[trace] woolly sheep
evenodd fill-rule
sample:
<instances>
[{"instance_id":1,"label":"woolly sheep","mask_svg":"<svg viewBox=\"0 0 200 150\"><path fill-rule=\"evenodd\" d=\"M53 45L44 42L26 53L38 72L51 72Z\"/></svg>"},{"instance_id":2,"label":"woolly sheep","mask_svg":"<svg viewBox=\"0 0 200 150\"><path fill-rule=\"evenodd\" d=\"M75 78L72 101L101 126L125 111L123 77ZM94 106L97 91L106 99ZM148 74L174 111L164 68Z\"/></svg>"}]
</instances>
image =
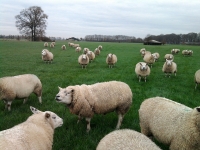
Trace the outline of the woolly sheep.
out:
<instances>
[{"instance_id":1,"label":"woolly sheep","mask_svg":"<svg viewBox=\"0 0 200 150\"><path fill-rule=\"evenodd\" d=\"M68 42L69 47L73 47L74 45L74 43L72 43Z\"/></svg>"},{"instance_id":2,"label":"woolly sheep","mask_svg":"<svg viewBox=\"0 0 200 150\"><path fill-rule=\"evenodd\" d=\"M102 50L103 46L102 48L102 45L99 45L98 48L100 50Z\"/></svg>"},{"instance_id":3,"label":"woolly sheep","mask_svg":"<svg viewBox=\"0 0 200 150\"><path fill-rule=\"evenodd\" d=\"M54 48L54 44L52 42L50 45L50 48Z\"/></svg>"},{"instance_id":4,"label":"woolly sheep","mask_svg":"<svg viewBox=\"0 0 200 150\"><path fill-rule=\"evenodd\" d=\"M192 50L188 50L188 55L191 56L193 55L193 51Z\"/></svg>"},{"instance_id":5,"label":"woolly sheep","mask_svg":"<svg viewBox=\"0 0 200 150\"><path fill-rule=\"evenodd\" d=\"M62 50L65 50L66 48L65 44L64 46L63 44L61 47Z\"/></svg>"},{"instance_id":6,"label":"woolly sheep","mask_svg":"<svg viewBox=\"0 0 200 150\"><path fill-rule=\"evenodd\" d=\"M139 115L141 131L144 135L149 136L153 135L157 140L164 144L166 144L170 146L170 150L200 150L200 106L193 109L190 108L184 105L168 99L161 97L155 97L144 100L142 103L139 110Z\"/></svg>"},{"instance_id":7,"label":"woolly sheep","mask_svg":"<svg viewBox=\"0 0 200 150\"><path fill-rule=\"evenodd\" d=\"M74 44L73 47L75 48L81 46L78 44Z\"/></svg>"},{"instance_id":8,"label":"woolly sheep","mask_svg":"<svg viewBox=\"0 0 200 150\"><path fill-rule=\"evenodd\" d=\"M106 58L106 63L108 64L109 68L112 68L115 64L116 62L117 64L117 56L115 54L109 53Z\"/></svg>"},{"instance_id":9,"label":"woolly sheep","mask_svg":"<svg viewBox=\"0 0 200 150\"><path fill-rule=\"evenodd\" d=\"M102 138L97 146L96 150L161 150L156 144L152 142L149 138L142 134L136 131L128 129L120 129L122 130L117 130L112 132L108 134Z\"/></svg>"},{"instance_id":10,"label":"woolly sheep","mask_svg":"<svg viewBox=\"0 0 200 150\"><path fill-rule=\"evenodd\" d=\"M170 60L166 59L166 61L163 66L162 70L165 74L167 76L168 74L169 78L171 74L172 74L173 72L176 77L177 69L177 65L174 61L173 63L173 60Z\"/></svg>"},{"instance_id":11,"label":"woolly sheep","mask_svg":"<svg viewBox=\"0 0 200 150\"><path fill-rule=\"evenodd\" d=\"M154 56L150 53L152 52L146 51L144 57L143 58L144 62L146 62L149 66L153 67L151 66L155 63L155 59Z\"/></svg>"},{"instance_id":12,"label":"woolly sheep","mask_svg":"<svg viewBox=\"0 0 200 150\"><path fill-rule=\"evenodd\" d=\"M173 58L175 57L171 54L167 54L164 56L164 60L168 59L169 60L175 59Z\"/></svg>"},{"instance_id":13,"label":"woolly sheep","mask_svg":"<svg viewBox=\"0 0 200 150\"><path fill-rule=\"evenodd\" d=\"M171 52L171 54L175 54L175 49L172 49Z\"/></svg>"},{"instance_id":14,"label":"woolly sheep","mask_svg":"<svg viewBox=\"0 0 200 150\"><path fill-rule=\"evenodd\" d=\"M1 131L0 134L0 149L3 150L50 150L52 149L53 141L53 137L55 128L62 126L63 122L63 120L53 112L49 111L42 112L31 106L30 107L31 110L34 114L30 116L27 120L22 123L15 126L9 129Z\"/></svg>"},{"instance_id":15,"label":"woolly sheep","mask_svg":"<svg viewBox=\"0 0 200 150\"><path fill-rule=\"evenodd\" d=\"M84 68L86 68L86 67L89 63L89 57L85 54L83 54L78 57L78 63L82 66L82 70Z\"/></svg>"},{"instance_id":16,"label":"woolly sheep","mask_svg":"<svg viewBox=\"0 0 200 150\"><path fill-rule=\"evenodd\" d=\"M94 52L90 51L88 51L87 54L88 57L90 62L91 62L95 59L95 55Z\"/></svg>"},{"instance_id":17,"label":"woolly sheep","mask_svg":"<svg viewBox=\"0 0 200 150\"><path fill-rule=\"evenodd\" d=\"M87 54L87 53L89 50L89 48L84 48L83 50L83 54Z\"/></svg>"},{"instance_id":18,"label":"woolly sheep","mask_svg":"<svg viewBox=\"0 0 200 150\"><path fill-rule=\"evenodd\" d=\"M185 55L183 56L188 55L189 51L188 53L188 50L183 50L182 53L182 55Z\"/></svg>"},{"instance_id":19,"label":"woolly sheep","mask_svg":"<svg viewBox=\"0 0 200 150\"><path fill-rule=\"evenodd\" d=\"M27 100L31 93L34 93L38 98L40 103L42 103L42 97L41 99L42 93L42 84L40 80L36 75L32 74L25 74L21 75L4 77L0 78L0 100L4 100L5 104L5 108L9 110L10 112L11 108L11 104L13 100L18 98L20 99L24 98L24 104Z\"/></svg>"},{"instance_id":20,"label":"woolly sheep","mask_svg":"<svg viewBox=\"0 0 200 150\"><path fill-rule=\"evenodd\" d=\"M180 51L180 49L173 49L175 50L175 54L179 53Z\"/></svg>"},{"instance_id":21,"label":"woolly sheep","mask_svg":"<svg viewBox=\"0 0 200 150\"><path fill-rule=\"evenodd\" d=\"M144 57L146 50L147 49L143 48L141 50L140 48L140 53L142 57Z\"/></svg>"},{"instance_id":22,"label":"woolly sheep","mask_svg":"<svg viewBox=\"0 0 200 150\"><path fill-rule=\"evenodd\" d=\"M57 102L65 104L69 109L72 114L77 114L79 119L83 117L86 118L87 124L87 131L90 131L91 127L90 126L90 121L94 114L105 114L114 111L116 111L118 115L118 122L116 128L117 129L119 129L123 120L124 115L125 115L131 106L132 102L132 92L130 88L126 83L118 81L109 81L111 82L106 82L98 83L90 85L84 85L86 84L81 85L69 86L65 88L60 88L59 86L59 92L56 96L55 98Z\"/></svg>"},{"instance_id":23,"label":"woolly sheep","mask_svg":"<svg viewBox=\"0 0 200 150\"><path fill-rule=\"evenodd\" d=\"M100 55L100 51L97 47L94 51L95 56Z\"/></svg>"},{"instance_id":24,"label":"woolly sheep","mask_svg":"<svg viewBox=\"0 0 200 150\"><path fill-rule=\"evenodd\" d=\"M55 46L57 44L54 42L51 43Z\"/></svg>"},{"instance_id":25,"label":"woolly sheep","mask_svg":"<svg viewBox=\"0 0 200 150\"><path fill-rule=\"evenodd\" d=\"M81 53L81 47L77 47L76 46L75 51L79 53L80 51Z\"/></svg>"},{"instance_id":26,"label":"woolly sheep","mask_svg":"<svg viewBox=\"0 0 200 150\"><path fill-rule=\"evenodd\" d=\"M45 62L49 62L47 63L51 62L52 64L53 58L53 54L51 52L46 49L42 50L42 60Z\"/></svg>"},{"instance_id":27,"label":"woolly sheep","mask_svg":"<svg viewBox=\"0 0 200 150\"><path fill-rule=\"evenodd\" d=\"M195 87L196 90L198 84L200 84L200 70L197 70L195 73L194 80L196 84Z\"/></svg>"},{"instance_id":28,"label":"woolly sheep","mask_svg":"<svg viewBox=\"0 0 200 150\"><path fill-rule=\"evenodd\" d=\"M142 76L144 79L146 83L146 81L147 76L151 75L150 74L150 69L148 65L144 62L138 62L135 67L135 72L138 78L139 78L139 81L140 83Z\"/></svg>"},{"instance_id":29,"label":"woolly sheep","mask_svg":"<svg viewBox=\"0 0 200 150\"><path fill-rule=\"evenodd\" d=\"M156 52L152 54L154 57L155 61L159 61L158 60L160 56L158 52Z\"/></svg>"},{"instance_id":30,"label":"woolly sheep","mask_svg":"<svg viewBox=\"0 0 200 150\"><path fill-rule=\"evenodd\" d=\"M44 45L44 47L48 47L48 42L45 42Z\"/></svg>"}]
</instances>

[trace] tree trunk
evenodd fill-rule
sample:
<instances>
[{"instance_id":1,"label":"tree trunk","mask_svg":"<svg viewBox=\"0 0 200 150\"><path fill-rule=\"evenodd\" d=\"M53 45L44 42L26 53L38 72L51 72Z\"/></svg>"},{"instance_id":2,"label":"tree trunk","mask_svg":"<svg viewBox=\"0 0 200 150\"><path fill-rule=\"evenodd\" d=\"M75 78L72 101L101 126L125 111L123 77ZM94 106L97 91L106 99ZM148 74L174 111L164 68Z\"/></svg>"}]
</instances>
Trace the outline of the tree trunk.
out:
<instances>
[{"instance_id":1,"label":"tree trunk","mask_svg":"<svg viewBox=\"0 0 200 150\"><path fill-rule=\"evenodd\" d=\"M33 34L33 27L31 30L31 38L33 42L34 38L34 34L33 36L34 32Z\"/></svg>"}]
</instances>

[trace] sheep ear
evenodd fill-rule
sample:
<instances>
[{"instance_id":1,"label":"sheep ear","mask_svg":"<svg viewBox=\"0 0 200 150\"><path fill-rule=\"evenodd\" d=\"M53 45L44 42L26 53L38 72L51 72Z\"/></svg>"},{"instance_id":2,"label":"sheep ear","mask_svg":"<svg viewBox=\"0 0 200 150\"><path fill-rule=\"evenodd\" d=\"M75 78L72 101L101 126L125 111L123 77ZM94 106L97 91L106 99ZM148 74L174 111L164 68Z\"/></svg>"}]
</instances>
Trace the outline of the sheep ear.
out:
<instances>
[{"instance_id":1,"label":"sheep ear","mask_svg":"<svg viewBox=\"0 0 200 150\"><path fill-rule=\"evenodd\" d=\"M62 88L58 86L59 90L63 89Z\"/></svg>"},{"instance_id":2,"label":"sheep ear","mask_svg":"<svg viewBox=\"0 0 200 150\"><path fill-rule=\"evenodd\" d=\"M41 111L31 106L30 107L31 111L35 114L37 114L41 112Z\"/></svg>"},{"instance_id":3,"label":"sheep ear","mask_svg":"<svg viewBox=\"0 0 200 150\"><path fill-rule=\"evenodd\" d=\"M200 107L197 107L196 109L199 113L200 111Z\"/></svg>"},{"instance_id":4,"label":"sheep ear","mask_svg":"<svg viewBox=\"0 0 200 150\"><path fill-rule=\"evenodd\" d=\"M45 118L49 118L50 117L50 113L45 112L47 113L45 113Z\"/></svg>"},{"instance_id":5,"label":"sheep ear","mask_svg":"<svg viewBox=\"0 0 200 150\"><path fill-rule=\"evenodd\" d=\"M141 65L142 67L142 63L138 63Z\"/></svg>"}]
</instances>

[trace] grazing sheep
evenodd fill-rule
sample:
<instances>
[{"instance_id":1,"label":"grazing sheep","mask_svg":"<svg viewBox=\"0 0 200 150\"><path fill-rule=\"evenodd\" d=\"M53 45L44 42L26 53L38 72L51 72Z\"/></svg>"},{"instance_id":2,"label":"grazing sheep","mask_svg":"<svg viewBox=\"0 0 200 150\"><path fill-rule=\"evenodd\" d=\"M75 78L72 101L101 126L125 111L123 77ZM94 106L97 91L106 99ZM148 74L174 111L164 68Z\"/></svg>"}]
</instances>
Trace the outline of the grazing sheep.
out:
<instances>
[{"instance_id":1,"label":"grazing sheep","mask_svg":"<svg viewBox=\"0 0 200 150\"><path fill-rule=\"evenodd\" d=\"M180 51L180 49L173 49L175 50L175 54L178 54Z\"/></svg>"},{"instance_id":2,"label":"grazing sheep","mask_svg":"<svg viewBox=\"0 0 200 150\"><path fill-rule=\"evenodd\" d=\"M11 108L11 104L14 99L20 99L24 98L24 104L27 100L31 93L34 93L38 98L40 103L42 103L42 97L41 99L42 93L42 85L40 80L36 75L30 74L22 74L24 75L12 76L8 77L4 77L0 78L0 100L4 100L5 104L5 108L9 110L10 112Z\"/></svg>"},{"instance_id":3,"label":"grazing sheep","mask_svg":"<svg viewBox=\"0 0 200 150\"><path fill-rule=\"evenodd\" d=\"M73 47L74 45L74 43L72 43L68 42L69 47Z\"/></svg>"},{"instance_id":4,"label":"grazing sheep","mask_svg":"<svg viewBox=\"0 0 200 150\"><path fill-rule=\"evenodd\" d=\"M140 48L140 53L142 57L144 57L146 50L147 49L143 48L141 50Z\"/></svg>"},{"instance_id":5,"label":"grazing sheep","mask_svg":"<svg viewBox=\"0 0 200 150\"><path fill-rule=\"evenodd\" d=\"M168 99L161 97L154 97L144 100L142 103L139 110L139 117L140 121L141 133L142 133L147 136L152 136L160 142L164 144L166 144L170 146L170 150L200 150L200 106L193 109L190 108L184 105Z\"/></svg>"},{"instance_id":6,"label":"grazing sheep","mask_svg":"<svg viewBox=\"0 0 200 150\"><path fill-rule=\"evenodd\" d=\"M87 53L89 50L89 48L84 48L83 50L83 54L87 54Z\"/></svg>"},{"instance_id":7,"label":"grazing sheep","mask_svg":"<svg viewBox=\"0 0 200 150\"><path fill-rule=\"evenodd\" d=\"M56 43L54 42L51 43L54 45L55 48Z\"/></svg>"},{"instance_id":8,"label":"grazing sheep","mask_svg":"<svg viewBox=\"0 0 200 150\"><path fill-rule=\"evenodd\" d=\"M99 45L98 48L100 50L102 50L103 46L102 48L102 45Z\"/></svg>"},{"instance_id":9,"label":"grazing sheep","mask_svg":"<svg viewBox=\"0 0 200 150\"><path fill-rule=\"evenodd\" d=\"M155 61L159 61L158 60L160 56L158 52L156 52L152 54L154 57Z\"/></svg>"},{"instance_id":10,"label":"grazing sheep","mask_svg":"<svg viewBox=\"0 0 200 150\"><path fill-rule=\"evenodd\" d=\"M174 61L173 63L173 60L170 60L166 59L166 61L163 66L162 70L165 74L167 76L168 74L169 78L171 74L172 74L173 72L176 77L177 69L177 65Z\"/></svg>"},{"instance_id":11,"label":"grazing sheep","mask_svg":"<svg viewBox=\"0 0 200 150\"><path fill-rule=\"evenodd\" d=\"M65 50L66 48L65 44L64 46L63 44L61 47L62 50Z\"/></svg>"},{"instance_id":12,"label":"grazing sheep","mask_svg":"<svg viewBox=\"0 0 200 150\"><path fill-rule=\"evenodd\" d=\"M86 67L89 63L89 57L85 54L83 54L78 57L78 63L82 66L82 70L84 68L86 68Z\"/></svg>"},{"instance_id":13,"label":"grazing sheep","mask_svg":"<svg viewBox=\"0 0 200 150\"><path fill-rule=\"evenodd\" d=\"M53 112L49 111L42 112L31 106L30 107L31 110L34 114L30 116L27 120L22 123L15 126L9 129L1 131L0 134L0 149L3 150L50 150L52 149L53 141L53 137L55 128L62 126L63 122L63 120Z\"/></svg>"},{"instance_id":14,"label":"grazing sheep","mask_svg":"<svg viewBox=\"0 0 200 150\"><path fill-rule=\"evenodd\" d=\"M172 49L171 52L171 54L175 54L175 49Z\"/></svg>"},{"instance_id":15,"label":"grazing sheep","mask_svg":"<svg viewBox=\"0 0 200 150\"><path fill-rule=\"evenodd\" d=\"M188 50L188 56L192 56L193 55L193 51L192 50Z\"/></svg>"},{"instance_id":16,"label":"grazing sheep","mask_svg":"<svg viewBox=\"0 0 200 150\"><path fill-rule=\"evenodd\" d=\"M144 62L138 62L135 67L135 72L138 78L139 78L139 81L140 83L142 76L144 79L146 83L146 81L147 76L151 75L150 74L150 69L148 65Z\"/></svg>"},{"instance_id":17,"label":"grazing sheep","mask_svg":"<svg viewBox=\"0 0 200 150\"><path fill-rule=\"evenodd\" d=\"M97 146L96 150L161 150L158 146L147 137L144 135L136 131L128 129L120 129L122 130L117 130L110 133L103 137Z\"/></svg>"},{"instance_id":18,"label":"grazing sheep","mask_svg":"<svg viewBox=\"0 0 200 150\"><path fill-rule=\"evenodd\" d=\"M154 54L153 56L151 53L152 52L146 51L144 57L143 58L144 62L146 62L151 68L152 66L155 62Z\"/></svg>"},{"instance_id":19,"label":"grazing sheep","mask_svg":"<svg viewBox=\"0 0 200 150\"><path fill-rule=\"evenodd\" d=\"M81 47L77 47L76 46L75 51L79 53L80 51L81 53Z\"/></svg>"},{"instance_id":20,"label":"grazing sheep","mask_svg":"<svg viewBox=\"0 0 200 150\"><path fill-rule=\"evenodd\" d=\"M187 50L183 50L182 52L182 56L183 54L184 56L188 55L189 51Z\"/></svg>"},{"instance_id":21,"label":"grazing sheep","mask_svg":"<svg viewBox=\"0 0 200 150\"><path fill-rule=\"evenodd\" d=\"M55 98L57 102L63 103L69 108L71 113L74 114L78 115L79 119L83 117L85 117L87 122L87 132L91 129L90 125L90 121L94 114L105 114L114 111L116 111L118 115L118 122L116 128L117 129L119 129L121 125L124 115L126 114L130 107L132 103L132 92L130 88L126 83L117 81L109 81L111 82L106 82L98 83L91 85L84 85L86 84L81 85L69 86L65 88L60 88L59 86L59 92L56 96Z\"/></svg>"},{"instance_id":22,"label":"grazing sheep","mask_svg":"<svg viewBox=\"0 0 200 150\"><path fill-rule=\"evenodd\" d=\"M52 42L50 45L50 48L54 48L54 44Z\"/></svg>"},{"instance_id":23,"label":"grazing sheep","mask_svg":"<svg viewBox=\"0 0 200 150\"><path fill-rule=\"evenodd\" d=\"M113 68L111 67L115 66L115 64L117 61L117 56L114 54L109 53L106 58L106 63L108 64L109 68Z\"/></svg>"},{"instance_id":24,"label":"grazing sheep","mask_svg":"<svg viewBox=\"0 0 200 150\"><path fill-rule=\"evenodd\" d=\"M88 51L87 54L88 57L90 62L91 62L95 59L95 55L94 52L90 51Z\"/></svg>"},{"instance_id":25,"label":"grazing sheep","mask_svg":"<svg viewBox=\"0 0 200 150\"><path fill-rule=\"evenodd\" d=\"M45 62L51 63L50 62L52 63L53 59L53 54L49 51L47 49L43 49L45 50L42 50L42 60Z\"/></svg>"},{"instance_id":26,"label":"grazing sheep","mask_svg":"<svg viewBox=\"0 0 200 150\"><path fill-rule=\"evenodd\" d=\"M95 56L100 55L100 51L97 47L94 51Z\"/></svg>"},{"instance_id":27,"label":"grazing sheep","mask_svg":"<svg viewBox=\"0 0 200 150\"><path fill-rule=\"evenodd\" d=\"M197 70L195 73L194 80L196 84L195 89L196 89L198 84L200 84L200 70Z\"/></svg>"},{"instance_id":28,"label":"grazing sheep","mask_svg":"<svg viewBox=\"0 0 200 150\"><path fill-rule=\"evenodd\" d=\"M167 54L164 56L164 60L168 59L169 60L175 59L173 58L175 57L171 54Z\"/></svg>"},{"instance_id":29,"label":"grazing sheep","mask_svg":"<svg viewBox=\"0 0 200 150\"><path fill-rule=\"evenodd\" d=\"M74 44L73 47L76 48L80 46L79 44Z\"/></svg>"},{"instance_id":30,"label":"grazing sheep","mask_svg":"<svg viewBox=\"0 0 200 150\"><path fill-rule=\"evenodd\" d=\"M44 47L48 47L48 42L45 42L44 45Z\"/></svg>"}]
</instances>

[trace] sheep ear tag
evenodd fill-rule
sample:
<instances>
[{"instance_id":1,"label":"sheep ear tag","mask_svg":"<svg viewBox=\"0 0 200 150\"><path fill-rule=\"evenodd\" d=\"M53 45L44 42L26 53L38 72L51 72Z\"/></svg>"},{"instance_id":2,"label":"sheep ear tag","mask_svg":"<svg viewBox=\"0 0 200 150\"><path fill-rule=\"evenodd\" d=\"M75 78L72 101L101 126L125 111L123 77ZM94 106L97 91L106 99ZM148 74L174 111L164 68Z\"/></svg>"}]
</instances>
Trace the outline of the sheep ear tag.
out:
<instances>
[{"instance_id":1,"label":"sheep ear tag","mask_svg":"<svg viewBox=\"0 0 200 150\"><path fill-rule=\"evenodd\" d=\"M31 111L35 114L37 114L41 112L41 111L31 106L30 107Z\"/></svg>"}]
</instances>

